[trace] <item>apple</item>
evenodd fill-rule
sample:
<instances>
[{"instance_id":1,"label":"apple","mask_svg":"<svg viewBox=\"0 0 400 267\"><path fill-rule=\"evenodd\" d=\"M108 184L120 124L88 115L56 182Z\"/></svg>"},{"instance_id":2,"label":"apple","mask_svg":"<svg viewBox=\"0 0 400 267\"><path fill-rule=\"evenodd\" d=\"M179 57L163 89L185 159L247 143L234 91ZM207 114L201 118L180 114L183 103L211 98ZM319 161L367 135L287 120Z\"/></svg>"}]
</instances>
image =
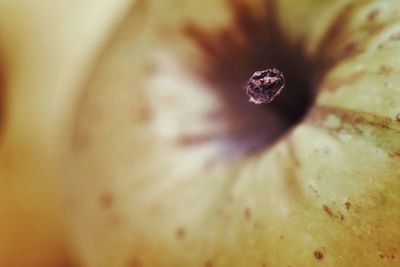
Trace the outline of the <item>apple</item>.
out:
<instances>
[{"instance_id":1,"label":"apple","mask_svg":"<svg viewBox=\"0 0 400 267\"><path fill-rule=\"evenodd\" d=\"M400 51L399 6L396 1L239 0L221 1L121 1L112 2L64 3L42 2L56 14L25 4L6 3L0 10L5 15L0 32L9 38L0 39L5 56L5 108L2 139L0 173L4 187L4 208L0 211L6 242L0 241L0 263L6 266L75 266L92 267L197 266L208 267L231 266L396 266L400 264L400 230L399 164L400 99L397 55ZM286 86L273 102L262 106L248 102L244 87L254 71L276 67L285 73ZM12 26L30 33L21 36L6 30ZM56 18L60 21L52 25L46 24ZM38 65L26 64L27 57ZM44 35L39 41L34 33ZM32 23L22 23L22 17Z\"/></svg>"}]
</instances>

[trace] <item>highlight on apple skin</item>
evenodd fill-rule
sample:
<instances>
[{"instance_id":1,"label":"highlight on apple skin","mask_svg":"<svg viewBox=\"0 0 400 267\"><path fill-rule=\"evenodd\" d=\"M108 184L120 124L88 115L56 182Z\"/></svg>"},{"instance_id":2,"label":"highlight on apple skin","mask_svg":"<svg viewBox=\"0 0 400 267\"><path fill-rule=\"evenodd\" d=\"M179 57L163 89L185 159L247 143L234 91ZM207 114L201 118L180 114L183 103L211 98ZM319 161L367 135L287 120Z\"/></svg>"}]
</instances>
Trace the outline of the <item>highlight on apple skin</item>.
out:
<instances>
[{"instance_id":1,"label":"highlight on apple skin","mask_svg":"<svg viewBox=\"0 0 400 267\"><path fill-rule=\"evenodd\" d=\"M164 267L197 266L202 267L285 266L398 266L400 262L400 121L400 62L400 6L396 0L208 0L200 1L178 0L53 1L3 0L0 7L0 266L15 267ZM254 72L274 67L285 73L285 88L273 101L265 105L252 105L243 89Z\"/></svg>"}]
</instances>

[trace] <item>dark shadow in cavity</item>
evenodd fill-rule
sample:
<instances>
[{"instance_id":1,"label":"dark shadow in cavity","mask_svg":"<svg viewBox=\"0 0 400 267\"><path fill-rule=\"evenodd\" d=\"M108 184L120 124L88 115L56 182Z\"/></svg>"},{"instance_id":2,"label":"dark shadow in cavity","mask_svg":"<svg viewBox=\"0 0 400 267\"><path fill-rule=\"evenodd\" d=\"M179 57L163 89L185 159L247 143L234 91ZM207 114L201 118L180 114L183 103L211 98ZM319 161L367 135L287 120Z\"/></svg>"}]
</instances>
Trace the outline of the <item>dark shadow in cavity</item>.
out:
<instances>
[{"instance_id":1,"label":"dark shadow in cavity","mask_svg":"<svg viewBox=\"0 0 400 267\"><path fill-rule=\"evenodd\" d=\"M204 64L200 71L203 78L218 94L223 100L225 110L233 124L232 139L238 143L244 143L248 152L255 152L265 148L286 132L290 128L303 118L309 107L313 96L310 84L312 69L312 64L307 60L302 51L302 43L291 45L279 27L278 22L276 6L273 1L265 1L261 12L257 11L257 15L251 7L238 0L226 0L229 7L232 11L232 22L225 27L209 31L193 24L186 25L184 31L202 52ZM244 88L252 74L258 70L262 70L276 67L285 74L286 85L281 94L271 103L259 106L249 103ZM271 120L272 115L276 120Z\"/></svg>"}]
</instances>

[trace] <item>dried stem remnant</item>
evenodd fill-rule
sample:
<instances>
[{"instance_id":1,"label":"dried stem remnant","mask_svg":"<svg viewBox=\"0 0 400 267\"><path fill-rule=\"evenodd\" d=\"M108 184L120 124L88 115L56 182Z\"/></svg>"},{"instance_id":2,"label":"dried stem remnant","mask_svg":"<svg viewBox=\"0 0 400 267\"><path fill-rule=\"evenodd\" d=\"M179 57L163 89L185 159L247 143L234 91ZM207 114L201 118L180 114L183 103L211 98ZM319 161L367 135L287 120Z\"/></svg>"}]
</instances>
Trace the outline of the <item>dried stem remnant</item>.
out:
<instances>
[{"instance_id":1,"label":"dried stem remnant","mask_svg":"<svg viewBox=\"0 0 400 267\"><path fill-rule=\"evenodd\" d=\"M283 88L285 84L283 73L275 68L271 68L273 69L269 69L261 71L256 71L250 79L246 88L246 94L250 97L249 101L256 104L261 104L268 103L272 101L279 95Z\"/></svg>"}]
</instances>

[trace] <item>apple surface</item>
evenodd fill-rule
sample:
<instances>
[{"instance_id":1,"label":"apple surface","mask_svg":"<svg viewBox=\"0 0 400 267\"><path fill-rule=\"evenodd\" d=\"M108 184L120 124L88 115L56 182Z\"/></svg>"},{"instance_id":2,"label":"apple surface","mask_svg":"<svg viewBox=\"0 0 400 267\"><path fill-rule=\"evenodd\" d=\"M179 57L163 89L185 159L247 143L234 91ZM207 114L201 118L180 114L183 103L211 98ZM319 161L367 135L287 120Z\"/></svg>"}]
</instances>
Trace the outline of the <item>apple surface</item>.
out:
<instances>
[{"instance_id":1,"label":"apple surface","mask_svg":"<svg viewBox=\"0 0 400 267\"><path fill-rule=\"evenodd\" d=\"M5 65L5 106L2 138L0 174L4 185L4 208L0 212L7 234L6 242L0 241L0 263L7 266L33 266L134 267L305 266L398 266L400 262L400 181L400 90L399 64L397 57L400 53L400 6L397 1L349 0L332 1L304 0L132 1L101 1L79 8L82 4L45 4L61 14L60 23L49 26L37 14L47 14L44 10L32 11L29 5L6 4L2 13L28 15L44 36L23 49L22 41L28 42L33 36L19 37L5 30L7 25L14 25L14 15L5 16L1 32L9 37L0 40L7 59ZM249 102L243 87L254 72L276 66L285 73L286 86L272 103L257 106ZM37 65L24 64L27 56L32 56ZM19 22L20 29L30 30L26 23ZM18 257L20 243L26 257Z\"/></svg>"}]
</instances>

